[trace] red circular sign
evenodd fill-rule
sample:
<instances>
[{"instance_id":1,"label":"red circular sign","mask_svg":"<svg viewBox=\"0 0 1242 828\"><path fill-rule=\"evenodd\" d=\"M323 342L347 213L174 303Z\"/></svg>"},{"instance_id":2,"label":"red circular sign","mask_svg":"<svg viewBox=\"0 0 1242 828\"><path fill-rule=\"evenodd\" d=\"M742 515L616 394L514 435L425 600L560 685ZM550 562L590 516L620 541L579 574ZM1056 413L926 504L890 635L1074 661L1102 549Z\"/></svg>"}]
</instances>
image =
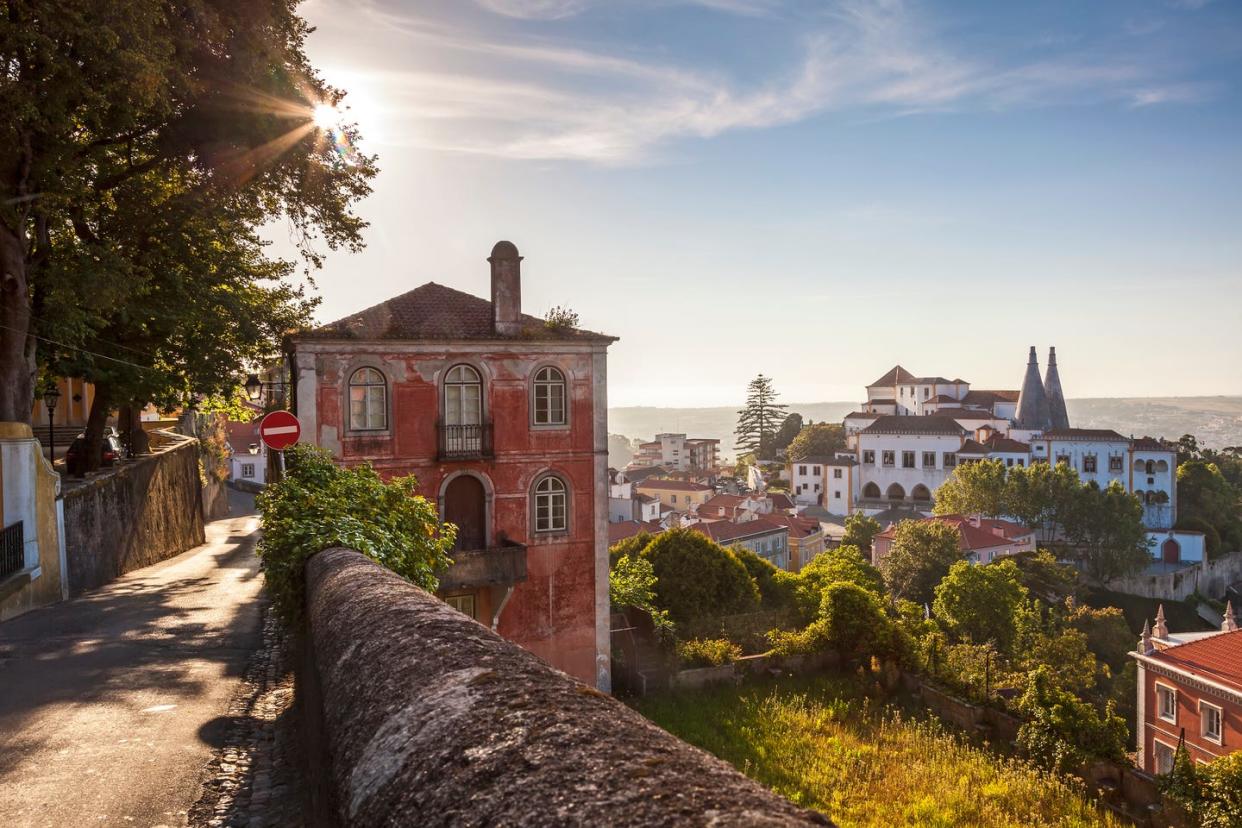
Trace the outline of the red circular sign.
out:
<instances>
[{"instance_id":1,"label":"red circular sign","mask_svg":"<svg viewBox=\"0 0 1242 828\"><path fill-rule=\"evenodd\" d=\"M259 426L259 433L263 442L269 449L281 451L297 443L300 437L301 428L297 417L288 411L278 410L269 413L263 418Z\"/></svg>"}]
</instances>

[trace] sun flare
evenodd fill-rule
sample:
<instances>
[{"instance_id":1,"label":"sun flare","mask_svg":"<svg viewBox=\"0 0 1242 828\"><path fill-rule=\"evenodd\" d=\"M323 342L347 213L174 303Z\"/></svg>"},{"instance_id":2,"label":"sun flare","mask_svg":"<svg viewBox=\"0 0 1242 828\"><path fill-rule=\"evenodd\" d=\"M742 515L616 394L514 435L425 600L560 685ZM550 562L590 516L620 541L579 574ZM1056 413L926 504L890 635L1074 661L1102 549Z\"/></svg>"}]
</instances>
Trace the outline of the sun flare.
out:
<instances>
[{"instance_id":1,"label":"sun flare","mask_svg":"<svg viewBox=\"0 0 1242 828\"><path fill-rule=\"evenodd\" d=\"M315 125L322 129L333 129L339 126L343 116L342 112L332 105L322 103L316 105L313 110L312 119Z\"/></svg>"}]
</instances>

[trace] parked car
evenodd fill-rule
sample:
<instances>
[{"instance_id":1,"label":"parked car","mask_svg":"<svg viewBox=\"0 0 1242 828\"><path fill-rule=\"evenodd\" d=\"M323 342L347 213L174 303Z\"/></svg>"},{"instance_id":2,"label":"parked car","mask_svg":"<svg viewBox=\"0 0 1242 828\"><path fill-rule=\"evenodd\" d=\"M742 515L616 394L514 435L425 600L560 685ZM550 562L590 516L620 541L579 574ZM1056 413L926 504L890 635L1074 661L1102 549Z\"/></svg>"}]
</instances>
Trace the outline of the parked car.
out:
<instances>
[{"instance_id":1,"label":"parked car","mask_svg":"<svg viewBox=\"0 0 1242 828\"><path fill-rule=\"evenodd\" d=\"M101 465L110 466L116 463L123 455L123 450L119 439L112 428L108 430L112 433L104 433L102 441L102 448ZM71 444L65 455L65 468L71 473L78 473L85 461L85 434L80 434Z\"/></svg>"}]
</instances>

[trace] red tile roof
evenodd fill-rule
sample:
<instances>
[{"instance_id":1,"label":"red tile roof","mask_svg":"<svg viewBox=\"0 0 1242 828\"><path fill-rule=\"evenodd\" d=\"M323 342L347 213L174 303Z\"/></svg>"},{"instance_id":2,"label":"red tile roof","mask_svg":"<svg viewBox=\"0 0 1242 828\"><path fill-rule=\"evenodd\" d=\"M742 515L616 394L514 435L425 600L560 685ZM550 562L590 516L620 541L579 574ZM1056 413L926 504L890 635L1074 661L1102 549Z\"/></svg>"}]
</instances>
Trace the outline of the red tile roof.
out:
<instances>
[{"instance_id":1,"label":"red tile roof","mask_svg":"<svg viewBox=\"0 0 1242 828\"><path fill-rule=\"evenodd\" d=\"M793 500L786 494L779 492L771 492L766 495L771 500L773 508L782 510L796 508Z\"/></svg>"},{"instance_id":2,"label":"red tile roof","mask_svg":"<svg viewBox=\"0 0 1242 828\"><path fill-rule=\"evenodd\" d=\"M431 282L356 313L301 334L296 338L383 340L492 340L496 339L579 340L608 342L615 341L614 337L578 329L550 329L538 318L525 314L520 317L524 328L516 337L506 337L495 333L492 302L449 287Z\"/></svg>"},{"instance_id":3,"label":"red tile roof","mask_svg":"<svg viewBox=\"0 0 1242 828\"><path fill-rule=\"evenodd\" d=\"M1048 439L1126 441L1129 439L1114 430L1108 429L1060 428L1053 428L1044 432L1043 437Z\"/></svg>"},{"instance_id":4,"label":"red tile roof","mask_svg":"<svg viewBox=\"0 0 1242 828\"><path fill-rule=\"evenodd\" d=\"M621 522L609 523L609 546L620 541L644 532L651 534L657 534L664 530L656 521L644 522L630 520Z\"/></svg>"},{"instance_id":5,"label":"red tile roof","mask_svg":"<svg viewBox=\"0 0 1242 828\"><path fill-rule=\"evenodd\" d=\"M249 446L261 444L258 432L259 418L248 422L230 421L226 423L227 439L234 454L249 454Z\"/></svg>"},{"instance_id":6,"label":"red tile roof","mask_svg":"<svg viewBox=\"0 0 1242 828\"><path fill-rule=\"evenodd\" d=\"M797 539L801 539L821 531L819 522L813 519L780 514L765 515L761 520L785 526L789 531L789 537Z\"/></svg>"},{"instance_id":7,"label":"red tile roof","mask_svg":"<svg viewBox=\"0 0 1242 828\"><path fill-rule=\"evenodd\" d=\"M1150 658L1189 673L1230 687L1242 693L1242 629L1209 636L1182 644L1174 645L1150 654Z\"/></svg>"},{"instance_id":8,"label":"red tile roof","mask_svg":"<svg viewBox=\"0 0 1242 828\"><path fill-rule=\"evenodd\" d=\"M867 387L888 386L892 386L898 383L906 383L915 379L914 376L899 365L898 365Z\"/></svg>"},{"instance_id":9,"label":"red tile roof","mask_svg":"<svg viewBox=\"0 0 1242 828\"><path fill-rule=\"evenodd\" d=\"M1176 452L1178 448L1177 444L1147 436L1133 440L1132 448L1136 450L1147 451L1155 451Z\"/></svg>"},{"instance_id":10,"label":"red tile roof","mask_svg":"<svg viewBox=\"0 0 1242 828\"><path fill-rule=\"evenodd\" d=\"M788 532L788 527L774 522L766 517L740 523L725 520L693 524L690 528L707 536L719 543L729 542L783 531Z\"/></svg>"},{"instance_id":11,"label":"red tile roof","mask_svg":"<svg viewBox=\"0 0 1242 828\"><path fill-rule=\"evenodd\" d=\"M964 552L969 552L1009 545L1016 539L1008 534L1002 537L985 528L974 526L969 519L962 516L953 515L924 518L920 522L939 521L955 527L959 534L959 548ZM892 524L876 536L891 541L895 536L896 524ZM1017 537L1022 537L1029 533L1016 524L1010 524L1009 532L1023 531ZM1009 522L988 520L986 524L1004 524Z\"/></svg>"},{"instance_id":12,"label":"red tile roof","mask_svg":"<svg viewBox=\"0 0 1242 828\"><path fill-rule=\"evenodd\" d=\"M962 401L966 404L971 405L989 406L998 401L1017 402L1020 392L1016 390L995 390L973 389L964 396Z\"/></svg>"},{"instance_id":13,"label":"red tile roof","mask_svg":"<svg viewBox=\"0 0 1242 828\"><path fill-rule=\"evenodd\" d=\"M882 415L872 424L862 429L862 434L920 434L960 436L966 431L950 417L937 414L924 416L910 415Z\"/></svg>"},{"instance_id":14,"label":"red tile roof","mask_svg":"<svg viewBox=\"0 0 1242 828\"><path fill-rule=\"evenodd\" d=\"M996 433L987 439L985 443L990 450L997 452L1020 453L1029 453L1031 449L1029 445Z\"/></svg>"},{"instance_id":15,"label":"red tile roof","mask_svg":"<svg viewBox=\"0 0 1242 828\"><path fill-rule=\"evenodd\" d=\"M711 487L705 485L682 480L660 479L650 479L650 478L634 485L640 490L645 488L669 491L712 491Z\"/></svg>"},{"instance_id":16,"label":"red tile roof","mask_svg":"<svg viewBox=\"0 0 1242 828\"><path fill-rule=\"evenodd\" d=\"M876 419L879 417L884 415L871 412L851 412L845 416L845 419Z\"/></svg>"},{"instance_id":17,"label":"red tile roof","mask_svg":"<svg viewBox=\"0 0 1242 828\"><path fill-rule=\"evenodd\" d=\"M967 408L957 409L950 408L940 410L937 415L958 419L980 420L983 419L998 419L993 412L984 410Z\"/></svg>"}]
</instances>

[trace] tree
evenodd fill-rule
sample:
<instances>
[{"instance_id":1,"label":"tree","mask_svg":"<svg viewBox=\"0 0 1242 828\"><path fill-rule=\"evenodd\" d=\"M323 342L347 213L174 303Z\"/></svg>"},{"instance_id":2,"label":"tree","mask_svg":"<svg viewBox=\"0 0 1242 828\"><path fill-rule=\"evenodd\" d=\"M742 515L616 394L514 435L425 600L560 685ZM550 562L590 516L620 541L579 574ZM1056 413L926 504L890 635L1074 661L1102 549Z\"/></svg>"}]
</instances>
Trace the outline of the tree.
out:
<instances>
[{"instance_id":1,"label":"tree","mask_svg":"<svg viewBox=\"0 0 1242 828\"><path fill-rule=\"evenodd\" d=\"M743 565L753 580L759 592L762 609L775 611L788 610L794 606L794 595L797 576L792 573L779 569L769 561L742 546L733 546L731 551Z\"/></svg>"},{"instance_id":2,"label":"tree","mask_svg":"<svg viewBox=\"0 0 1242 828\"><path fill-rule=\"evenodd\" d=\"M847 517L844 526L845 530L841 542L841 546L853 546L870 555L874 537L882 531L882 527L876 519L861 512L854 512Z\"/></svg>"},{"instance_id":3,"label":"tree","mask_svg":"<svg viewBox=\"0 0 1242 828\"><path fill-rule=\"evenodd\" d=\"M339 103L344 94L321 81L303 53L308 26L295 12L296 0L206 4L198 0L134 0L123 5L102 0L33 0L11 6L0 28L0 51L9 73L0 91L6 136L0 143L0 258L4 263L3 303L0 307L0 420L28 420L41 341L58 342L53 360L100 359L141 373L140 385L175 395L183 379L204 377L203 358L216 359L202 329L186 331L172 323L202 312L203 303L166 318L178 295L217 301L205 324L207 336L221 334L219 317L236 309L261 310L288 287L257 301L258 284L288 275L287 268L264 260L254 229L284 217L291 225L308 269L322 261L314 242L358 249L365 224L350 211L376 172L374 158L341 149L356 144L356 129L341 125L331 141L313 126L314 107ZM197 348L160 338L173 327ZM245 296L225 296L241 283L250 287ZM137 360L155 342L160 356ZM232 274L215 272L225 262Z\"/></svg>"},{"instance_id":4,"label":"tree","mask_svg":"<svg viewBox=\"0 0 1242 828\"><path fill-rule=\"evenodd\" d=\"M1149 541L1142 521L1143 507L1135 496L1126 492L1119 481L1114 480L1103 490L1092 480L1080 490L1074 510L1066 519L1064 528L1071 544L1068 553L1079 561L1086 573L1101 582L1138 572L1150 562Z\"/></svg>"},{"instance_id":5,"label":"tree","mask_svg":"<svg viewBox=\"0 0 1242 828\"><path fill-rule=\"evenodd\" d=\"M1115 715L1111 703L1101 712L1056 684L1048 667L1041 666L1030 672L1026 689L1017 705L1025 720L1019 731L1017 744L1032 761L1046 770L1062 773L1070 773L1078 769L1089 755L1120 760L1124 755L1127 728L1125 721Z\"/></svg>"},{"instance_id":6,"label":"tree","mask_svg":"<svg viewBox=\"0 0 1242 828\"><path fill-rule=\"evenodd\" d=\"M456 532L454 527L440 524L436 507L417 493L417 482L412 475L384 481L368 464L347 469L336 466L328 452L301 444L286 451L287 471L280 480L270 483L257 498L263 529L258 548L267 588L281 617L294 622L301 616L304 600L306 559L325 549L338 546L354 549L430 592L437 589L436 572L449 565Z\"/></svg>"},{"instance_id":7,"label":"tree","mask_svg":"<svg viewBox=\"0 0 1242 828\"><path fill-rule=\"evenodd\" d=\"M851 583L881 598L885 597L884 584L879 572L865 558L861 550L856 547L843 544L835 548L823 551L805 565L797 575L794 590L796 604L804 619L808 621L816 614L822 602L824 592L829 585L842 582Z\"/></svg>"},{"instance_id":8,"label":"tree","mask_svg":"<svg viewBox=\"0 0 1242 828\"><path fill-rule=\"evenodd\" d=\"M1084 636L1087 649L1108 666L1111 672L1118 673L1130 662L1129 653L1134 649L1134 636L1125 619L1123 611L1117 607L1094 608L1085 604L1076 605L1067 601L1065 622L1069 628L1081 632Z\"/></svg>"},{"instance_id":9,"label":"tree","mask_svg":"<svg viewBox=\"0 0 1242 828\"><path fill-rule=\"evenodd\" d=\"M853 583L837 582L828 585L823 592L817 618L803 630L791 633L775 630L769 634L777 654L787 654L813 652L830 649L837 653L843 664L872 656L896 656L901 654L901 639L894 622L888 617L880 600L875 594Z\"/></svg>"},{"instance_id":10,"label":"tree","mask_svg":"<svg viewBox=\"0 0 1242 828\"><path fill-rule=\"evenodd\" d=\"M618 610L631 607L648 612L658 633L671 632L672 625L666 611L657 608L655 595L656 577L650 561L640 556L623 555L619 558L610 570L609 577L610 606Z\"/></svg>"},{"instance_id":11,"label":"tree","mask_svg":"<svg viewBox=\"0 0 1242 828\"><path fill-rule=\"evenodd\" d=\"M783 420L773 439L773 446L775 453L787 449L803 429L803 417L797 413L790 413Z\"/></svg>"},{"instance_id":12,"label":"tree","mask_svg":"<svg viewBox=\"0 0 1242 828\"><path fill-rule=\"evenodd\" d=\"M1218 464L1200 459L1192 459L1179 466L1177 473L1177 490L1179 523L1190 529L1194 521L1202 521L1213 528L1222 542L1232 550L1242 547L1242 500L1237 489L1226 479Z\"/></svg>"},{"instance_id":13,"label":"tree","mask_svg":"<svg viewBox=\"0 0 1242 828\"><path fill-rule=\"evenodd\" d=\"M795 461L814 456L825 457L832 457L839 451L846 447L843 427L839 424L825 423L817 423L803 427L789 445L787 455L790 460Z\"/></svg>"},{"instance_id":14,"label":"tree","mask_svg":"<svg viewBox=\"0 0 1242 828\"><path fill-rule=\"evenodd\" d=\"M735 448L739 453L753 453L758 460L772 460L775 456L775 437L779 423L784 421L786 405L776 403L777 393L770 378L761 374L749 383L746 406L737 412L739 417L735 433L738 439Z\"/></svg>"},{"instance_id":15,"label":"tree","mask_svg":"<svg viewBox=\"0 0 1242 828\"><path fill-rule=\"evenodd\" d=\"M1006 467L1000 460L984 460L957 465L952 475L935 491L934 513L938 515L955 514L980 515L988 517L999 517L1007 513L1005 484L1006 480Z\"/></svg>"},{"instance_id":16,"label":"tree","mask_svg":"<svg viewBox=\"0 0 1242 828\"><path fill-rule=\"evenodd\" d=\"M1012 561L1006 560L986 565L976 565L958 559L935 588L933 610L936 618L954 638L976 644L993 643L1002 654L1011 654L1016 634L1015 618L1018 609L1029 596L1020 581L1018 569Z\"/></svg>"},{"instance_id":17,"label":"tree","mask_svg":"<svg viewBox=\"0 0 1242 828\"><path fill-rule=\"evenodd\" d=\"M658 535L641 551L641 556L650 561L657 580L655 590L657 606L668 611L672 620L679 625L729 615L755 611L760 605L759 590L744 565L731 550L722 547L700 533L687 529L672 529Z\"/></svg>"},{"instance_id":18,"label":"tree","mask_svg":"<svg viewBox=\"0 0 1242 828\"><path fill-rule=\"evenodd\" d=\"M921 603L932 601L934 588L949 571L952 565L964 557L960 549L960 537L956 527L934 520L924 521L909 520L898 523L889 553L879 561L879 568L893 596Z\"/></svg>"}]
</instances>

